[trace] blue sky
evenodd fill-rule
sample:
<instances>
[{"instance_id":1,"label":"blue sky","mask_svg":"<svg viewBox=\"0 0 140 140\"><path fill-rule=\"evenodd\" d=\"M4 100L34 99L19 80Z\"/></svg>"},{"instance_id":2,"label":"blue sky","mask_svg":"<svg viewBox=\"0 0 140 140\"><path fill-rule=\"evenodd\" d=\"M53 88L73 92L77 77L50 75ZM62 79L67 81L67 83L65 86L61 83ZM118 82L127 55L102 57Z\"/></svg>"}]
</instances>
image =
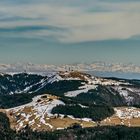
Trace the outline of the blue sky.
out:
<instances>
[{"instance_id":1,"label":"blue sky","mask_svg":"<svg viewBox=\"0 0 140 140\"><path fill-rule=\"evenodd\" d=\"M31 63L52 64L74 63L78 62L79 63L87 62L85 63L91 63L94 61L117 62L129 63L130 62L137 64L139 64L140 57L139 52L140 54L140 0L119 0L115 1L111 0L1 0L0 3L0 63L33 62Z\"/></svg>"}]
</instances>

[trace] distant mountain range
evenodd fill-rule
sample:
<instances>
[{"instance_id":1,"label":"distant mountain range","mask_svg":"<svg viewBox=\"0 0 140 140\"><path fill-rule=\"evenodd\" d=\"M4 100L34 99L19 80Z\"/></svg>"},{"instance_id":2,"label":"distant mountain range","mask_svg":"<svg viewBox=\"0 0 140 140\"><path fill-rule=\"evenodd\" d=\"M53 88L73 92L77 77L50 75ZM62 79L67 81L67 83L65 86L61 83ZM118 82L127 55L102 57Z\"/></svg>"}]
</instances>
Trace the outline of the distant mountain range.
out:
<instances>
[{"instance_id":1,"label":"distant mountain range","mask_svg":"<svg viewBox=\"0 0 140 140\"><path fill-rule=\"evenodd\" d=\"M0 64L0 72L32 72L40 72L57 71L73 70L84 71L100 71L117 72L127 72L140 73L140 66L135 65L131 63L127 64L117 63L112 63L98 62L94 62L90 64L82 63L84 64L76 63L78 64L73 64L56 65L38 64L26 63L6 64Z\"/></svg>"}]
</instances>

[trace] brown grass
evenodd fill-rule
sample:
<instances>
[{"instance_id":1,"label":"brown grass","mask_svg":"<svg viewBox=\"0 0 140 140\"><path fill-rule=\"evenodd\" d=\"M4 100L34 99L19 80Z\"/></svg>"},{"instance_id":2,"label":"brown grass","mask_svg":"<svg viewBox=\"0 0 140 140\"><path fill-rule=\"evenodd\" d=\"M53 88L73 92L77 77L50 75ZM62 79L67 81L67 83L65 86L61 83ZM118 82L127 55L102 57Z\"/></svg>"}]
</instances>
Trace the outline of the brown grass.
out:
<instances>
[{"instance_id":1,"label":"brown grass","mask_svg":"<svg viewBox=\"0 0 140 140\"><path fill-rule=\"evenodd\" d=\"M70 126L75 123L77 123L81 125L83 127L92 127L96 126L96 123L92 122L93 121L88 122L80 120L74 119L68 117L64 118L60 118L59 116L55 117L51 117L49 118L46 113L45 116L46 120L45 118L46 123L48 123L53 126L53 129L52 129L48 126L40 122L40 118L36 118L36 115L33 114L37 112L36 111L32 109L34 108L29 106L30 107L24 107L24 108L19 110L16 112L12 111L14 110L7 111L3 109L0 109L0 112L6 113L9 119L11 126L12 129L16 129L19 125L19 120L23 122L23 126L29 125L29 122L33 120L35 120L35 123L30 126L33 130L44 131L52 131L57 129L58 128L66 128ZM118 125L135 126L140 126L140 118L122 119L121 119L115 114L109 118L104 119L106 120L101 121L101 124L99 125ZM52 95L45 94L43 98L40 98L41 102L40 103L46 104L50 101L49 100L59 99L59 97L55 96L50 96ZM20 115L23 113L27 114L31 114L31 116L28 121L26 121L24 116ZM120 107L116 109L120 109L124 111L126 110L126 107ZM38 127L38 125L41 125L41 127ZM140 109L136 109L137 111L140 110ZM46 97L47 95L47 99ZM122 123L123 121L123 125ZM50 119L47 119L48 118Z\"/></svg>"},{"instance_id":2,"label":"brown grass","mask_svg":"<svg viewBox=\"0 0 140 140\"><path fill-rule=\"evenodd\" d=\"M59 75L63 78L78 78L82 80L86 81L86 78L84 77L86 77L90 78L91 76L87 74L76 71L72 71L74 72L70 72L66 74L65 72L60 72Z\"/></svg>"}]
</instances>

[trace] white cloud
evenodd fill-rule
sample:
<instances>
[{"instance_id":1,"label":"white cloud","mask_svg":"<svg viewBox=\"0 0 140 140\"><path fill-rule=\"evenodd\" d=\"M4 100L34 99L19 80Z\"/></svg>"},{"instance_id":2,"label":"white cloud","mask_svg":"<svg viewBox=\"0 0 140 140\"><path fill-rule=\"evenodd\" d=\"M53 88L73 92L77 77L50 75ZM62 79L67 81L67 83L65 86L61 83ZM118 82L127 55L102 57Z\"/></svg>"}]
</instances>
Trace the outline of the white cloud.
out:
<instances>
[{"instance_id":1,"label":"white cloud","mask_svg":"<svg viewBox=\"0 0 140 140\"><path fill-rule=\"evenodd\" d=\"M124 39L131 38L132 36L140 34L140 27L139 29L140 22L140 18L139 13L127 14L129 13L97 13L99 14L91 15L82 15L82 17L76 18L77 22L74 22L75 26L75 28L73 24L73 30L72 28L71 34L68 35L67 38L62 39L62 41L69 41L67 42L75 41L73 42L81 41L98 40L117 39ZM78 25L78 20L79 22L79 23L82 23L82 25L80 24Z\"/></svg>"},{"instance_id":2,"label":"white cloud","mask_svg":"<svg viewBox=\"0 0 140 140\"><path fill-rule=\"evenodd\" d=\"M70 30L68 30L62 35L58 35L57 31L56 35L60 41L64 42L68 42L91 41L96 40L119 39L126 39L136 35L140 35L140 27L139 29L140 21L140 2L116 3L98 2L98 4L96 0L95 6L93 2L93 6L89 4L87 7L79 6L75 7L71 6L57 5L52 3L50 4L45 3L37 4L27 4L29 5L24 4L19 6L19 5L6 6L2 5L0 7L0 11L3 15L15 17L17 16L20 17L25 17L34 18L37 20L24 20L5 22L0 22L0 27L12 27L16 26L35 25L49 25L61 27L66 27ZM36 33L36 35L43 36L50 34L56 34L49 32L44 31ZM91 7L95 8L95 12L87 12ZM101 11L96 10L96 6L100 7ZM107 13L102 11L107 10Z\"/></svg>"}]
</instances>

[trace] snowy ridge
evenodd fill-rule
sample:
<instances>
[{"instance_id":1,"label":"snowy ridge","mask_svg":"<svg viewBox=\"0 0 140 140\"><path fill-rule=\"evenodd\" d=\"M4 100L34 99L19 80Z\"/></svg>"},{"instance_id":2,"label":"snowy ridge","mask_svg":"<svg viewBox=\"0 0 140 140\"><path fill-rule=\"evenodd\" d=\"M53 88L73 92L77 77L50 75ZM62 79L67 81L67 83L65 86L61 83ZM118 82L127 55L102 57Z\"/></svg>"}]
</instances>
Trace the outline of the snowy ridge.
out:
<instances>
[{"instance_id":1,"label":"snowy ridge","mask_svg":"<svg viewBox=\"0 0 140 140\"><path fill-rule=\"evenodd\" d=\"M60 101L56 96L53 96L45 94L46 95L41 95L34 97L32 102L24 105L8 109L6 109L6 112L10 112L15 115L12 117L16 117L20 116L20 119L17 121L16 130L19 130L27 126L25 125L28 123L30 127L34 125L36 125L36 119L38 119L38 125L41 127L43 125L49 126L52 130L53 126L48 123L46 123L46 119L49 119L55 115L51 114L52 109L58 105L65 105L64 102Z\"/></svg>"},{"instance_id":2,"label":"snowy ridge","mask_svg":"<svg viewBox=\"0 0 140 140\"><path fill-rule=\"evenodd\" d=\"M90 85L86 84L83 86L79 87L79 90L74 91L70 91L64 94L65 96L70 97L75 97L80 94L82 93L86 93L90 90L95 89L99 86L95 85Z\"/></svg>"},{"instance_id":3,"label":"snowy ridge","mask_svg":"<svg viewBox=\"0 0 140 140\"><path fill-rule=\"evenodd\" d=\"M46 76L39 75L26 73L15 74L15 73L12 75L2 74L1 76L2 80L0 82L0 94L7 94L11 95L15 93L17 94L24 93L32 93L45 92L47 91L47 87L48 85L53 87L53 85L55 82L66 81L72 81L74 80L79 82L80 81L81 82L81 86L79 87L77 87L77 89L73 91L70 89L64 93L65 96L70 97L75 97L82 93L86 93L90 90L94 90L98 89L99 86L108 87L112 88L115 92L114 91L114 96L116 93L120 95L124 101L128 105L134 104L134 103L137 99L137 104L138 104L140 97L140 89L138 88L136 88L129 83L128 83L124 80L115 80L102 78L89 75L90 74L83 73L76 71L62 71L58 72L54 72L50 73ZM111 91L110 93L113 91L109 90ZM21 80L21 84L20 82Z\"/></svg>"},{"instance_id":4,"label":"snowy ridge","mask_svg":"<svg viewBox=\"0 0 140 140\"><path fill-rule=\"evenodd\" d=\"M129 85L129 83L125 83L118 81L105 79L101 78L95 77L92 76L92 77L84 75L84 80L87 81L82 83L83 85L84 86L80 86L78 90L66 92L64 95L68 97L75 97L82 93L86 93L90 90L95 89L99 86L97 85L110 86L118 86L122 84ZM128 101L128 98L127 99Z\"/></svg>"},{"instance_id":5,"label":"snowy ridge","mask_svg":"<svg viewBox=\"0 0 140 140\"><path fill-rule=\"evenodd\" d=\"M60 82L58 81L64 80L60 75L56 73L57 74L51 75L48 79L48 83L52 83L51 84L55 82Z\"/></svg>"},{"instance_id":6,"label":"snowy ridge","mask_svg":"<svg viewBox=\"0 0 140 140\"><path fill-rule=\"evenodd\" d=\"M52 109L58 105L65 105L65 103L60 100L59 99L57 96L47 95L49 94L43 94L45 95L40 95L33 98L32 102L29 103L24 105L12 108L10 108L5 110L12 121L13 123L14 121L14 128L12 128L17 130L15 131L18 131L24 128L28 125L30 127L34 130L43 130L41 129L48 130L58 130L59 128L63 129L67 126L67 127L75 122L81 123L85 123L94 124L94 122L89 118L74 118L73 116L69 115L65 119L63 114L52 114ZM63 128L61 124L57 123L57 120L62 122L63 124ZM67 125L65 124L67 123Z\"/></svg>"},{"instance_id":7,"label":"snowy ridge","mask_svg":"<svg viewBox=\"0 0 140 140\"><path fill-rule=\"evenodd\" d=\"M129 106L129 102L130 104L133 100L135 98L131 95L129 93L133 91L133 89L127 88L124 89L123 87L119 86L113 88L117 91L118 91L121 96L124 97L128 104Z\"/></svg>"},{"instance_id":8,"label":"snowy ridge","mask_svg":"<svg viewBox=\"0 0 140 140\"><path fill-rule=\"evenodd\" d=\"M127 119L136 118L140 118L140 110L134 107L130 107L126 108L122 108L124 109L120 108L115 108L116 113L116 117L117 116L122 119Z\"/></svg>"},{"instance_id":9,"label":"snowy ridge","mask_svg":"<svg viewBox=\"0 0 140 140\"><path fill-rule=\"evenodd\" d=\"M36 109L38 113L42 115L45 113L46 113L50 116L52 116L51 111L54 107L57 107L55 106L62 104L60 105L65 105L62 101L58 100L56 96L52 96L47 94L43 95L39 95L33 98L31 103L30 103L16 107L5 110L7 111L11 110L13 111L17 111L26 107L34 107L35 111ZM44 98L47 98L47 101L46 99L44 103L45 104L42 104L39 102L37 101L42 99L40 98L44 96L47 96ZM52 99L50 102L49 99ZM46 105L45 102L47 103Z\"/></svg>"},{"instance_id":10,"label":"snowy ridge","mask_svg":"<svg viewBox=\"0 0 140 140\"><path fill-rule=\"evenodd\" d=\"M67 115L67 117L64 117L64 114L52 114L52 109L58 105L64 105L65 107L65 103L60 100L59 99L57 96L47 95L49 94L43 94L45 95L41 95L34 97L32 102L24 105L8 109L6 109L7 114L9 114L10 118L14 124L14 128L12 129L16 129L18 131L24 128L28 125L30 127L34 130L42 130L56 130L63 129L70 126L70 125L74 123L78 123L82 125L84 127L90 126L94 126L97 124L90 118L73 118L75 117L71 115ZM128 126L135 125L135 124L140 118L140 109L133 107L118 107L113 109L116 111L114 115L110 117L105 119L106 120L101 121L101 125L105 125L107 124L114 125L114 123L121 125L126 125ZM82 104L79 105L83 108L87 108L87 106L83 106Z\"/></svg>"}]
</instances>

